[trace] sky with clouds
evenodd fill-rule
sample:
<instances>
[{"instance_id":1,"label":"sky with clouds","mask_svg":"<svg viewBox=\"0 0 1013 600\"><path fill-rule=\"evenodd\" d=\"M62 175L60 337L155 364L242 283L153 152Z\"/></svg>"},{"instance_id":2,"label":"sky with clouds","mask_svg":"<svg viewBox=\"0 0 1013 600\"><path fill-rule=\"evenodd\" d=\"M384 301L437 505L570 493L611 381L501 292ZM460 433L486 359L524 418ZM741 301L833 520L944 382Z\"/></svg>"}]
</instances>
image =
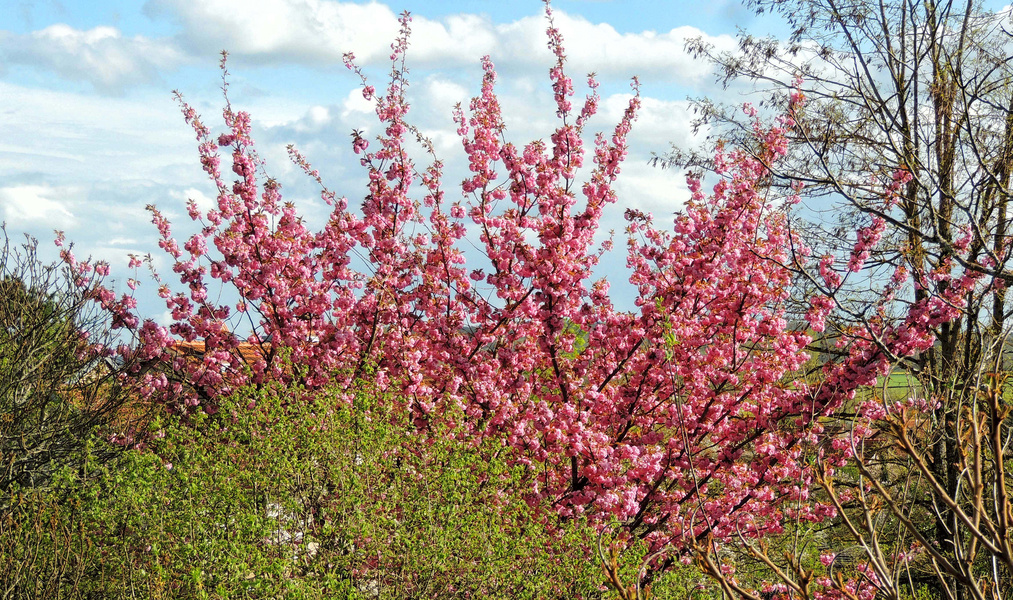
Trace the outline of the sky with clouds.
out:
<instances>
[{"instance_id":1,"label":"sky with clouds","mask_svg":"<svg viewBox=\"0 0 1013 600\"><path fill-rule=\"evenodd\" d=\"M13 238L29 232L48 248L55 229L64 230L79 254L108 260L123 279L127 253L152 253L164 271L146 205L157 204L183 232L187 231L186 198L208 207L214 190L200 169L193 133L184 122L171 92L178 89L211 126L221 127L220 50L228 49L232 106L252 113L257 146L270 174L282 182L285 197L294 201L312 225L327 214L314 186L286 159L285 146L294 142L319 170L328 186L354 203L363 196L362 172L350 149L350 130L376 131L376 120L357 87L358 79L342 65L342 54L352 51L374 85L381 88L399 13L408 9L414 17L410 51L412 121L433 140L446 165L447 185L464 178L464 156L451 119L451 108L477 94L481 78L480 57L489 54L500 72L499 89L511 141L521 143L548 136L556 122L547 72L553 61L546 45L543 5L537 0L403 0L392 2L316 0L6 0L15 8L0 15L0 216ZM648 166L650 153L695 144L687 97L722 94L707 65L688 56L682 47L689 37L703 36L718 47L732 48L737 26L758 34L779 33L777 21L758 19L737 0L554 0L555 21L565 39L570 73L579 83L590 70L599 74L603 103L593 129L610 130L627 105L631 76L640 78L644 106L631 138L631 150L618 187L621 203L604 224L621 232L624 206L668 216L687 196L681 174ZM152 316L160 310L157 299L141 308ZM622 278L623 257L608 277Z\"/></svg>"}]
</instances>

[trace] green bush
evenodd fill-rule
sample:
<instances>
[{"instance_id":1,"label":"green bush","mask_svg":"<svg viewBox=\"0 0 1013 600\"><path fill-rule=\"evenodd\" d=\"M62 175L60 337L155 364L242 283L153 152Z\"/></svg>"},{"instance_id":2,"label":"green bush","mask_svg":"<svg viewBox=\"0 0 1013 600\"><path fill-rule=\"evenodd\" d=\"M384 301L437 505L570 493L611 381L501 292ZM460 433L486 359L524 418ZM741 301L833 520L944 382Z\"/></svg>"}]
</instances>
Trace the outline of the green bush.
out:
<instances>
[{"instance_id":1,"label":"green bush","mask_svg":"<svg viewBox=\"0 0 1013 600\"><path fill-rule=\"evenodd\" d=\"M271 390L236 395L213 417L201 415L186 423L156 420L147 450L126 452L115 461L87 461L83 469L63 469L48 492L18 490L16 507L0 526L0 573L8 588L7 598L577 598L602 596L600 568L586 553L595 537L580 523L533 522L521 492L526 474L497 455L494 447L463 447L444 430L420 434L405 419L385 409L382 400L362 393L351 408L324 397L304 402ZM94 457L102 452L98 442L87 449Z\"/></svg>"},{"instance_id":2,"label":"green bush","mask_svg":"<svg viewBox=\"0 0 1013 600\"><path fill-rule=\"evenodd\" d=\"M63 468L47 490L14 489L12 508L0 523L0 598L340 598L612 598L593 552L597 537L582 521L561 522L549 512L537 519L525 500L529 474L523 467L511 466L496 445L467 446L443 429L419 433L407 417L390 410L382 397L360 392L352 406L324 396L302 401L292 390L247 390L226 401L216 416L196 415L184 423L167 417L153 422L147 449L127 451L109 462L99 441L86 445L81 468ZM701 577L691 569L674 572L654 584L656 598L682 598ZM622 568L627 575L638 566L631 555Z\"/></svg>"}]
</instances>

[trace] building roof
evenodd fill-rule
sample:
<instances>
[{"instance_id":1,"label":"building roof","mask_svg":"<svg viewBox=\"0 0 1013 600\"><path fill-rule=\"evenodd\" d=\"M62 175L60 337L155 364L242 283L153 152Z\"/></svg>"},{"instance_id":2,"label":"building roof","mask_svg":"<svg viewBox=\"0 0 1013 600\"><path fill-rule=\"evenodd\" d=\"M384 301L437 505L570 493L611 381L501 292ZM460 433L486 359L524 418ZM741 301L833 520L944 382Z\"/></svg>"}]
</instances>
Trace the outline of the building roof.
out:
<instances>
[{"instance_id":1,"label":"building roof","mask_svg":"<svg viewBox=\"0 0 1013 600\"><path fill-rule=\"evenodd\" d=\"M270 348L269 344L260 345L242 342L235 349L239 355L247 364L251 364L259 360L264 358L263 351ZM170 351L175 350L185 355L196 356L200 356L204 354L205 350L205 341L196 341L190 342L179 340L173 343L170 347Z\"/></svg>"}]
</instances>

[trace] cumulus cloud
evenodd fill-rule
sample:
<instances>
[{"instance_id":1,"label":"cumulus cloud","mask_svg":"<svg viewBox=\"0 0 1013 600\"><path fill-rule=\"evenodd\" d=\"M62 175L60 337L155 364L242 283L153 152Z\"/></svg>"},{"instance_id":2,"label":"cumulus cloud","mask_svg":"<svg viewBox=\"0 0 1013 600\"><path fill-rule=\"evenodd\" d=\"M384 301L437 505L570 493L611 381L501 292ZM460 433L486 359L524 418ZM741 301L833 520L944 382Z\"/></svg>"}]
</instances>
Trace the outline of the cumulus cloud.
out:
<instances>
[{"instance_id":1,"label":"cumulus cloud","mask_svg":"<svg viewBox=\"0 0 1013 600\"><path fill-rule=\"evenodd\" d=\"M705 62L695 60L683 50L686 40L700 36L719 49L733 49L735 44L734 38L727 35L711 36L694 27L685 26L674 28L666 32L646 31L635 33L621 33L607 23L593 23L584 18L556 11L554 15L555 24L563 34L571 74L595 72L600 76L625 78L635 75L690 84L698 82L711 74L712 67ZM543 60L548 56L545 37L545 22L541 16L531 16L497 28L500 54L506 57L524 57Z\"/></svg>"},{"instance_id":2,"label":"cumulus cloud","mask_svg":"<svg viewBox=\"0 0 1013 600\"><path fill-rule=\"evenodd\" d=\"M358 89L351 89L348 93L342 103L341 108L341 115L342 119L348 119L352 117L360 118L372 114L375 110L375 104L371 101L364 98L362 91Z\"/></svg>"},{"instance_id":3,"label":"cumulus cloud","mask_svg":"<svg viewBox=\"0 0 1013 600\"><path fill-rule=\"evenodd\" d=\"M193 200L199 209L205 212L211 209L216 208L217 204L216 199L207 194L202 190L195 187L189 187L182 190L173 190L169 192L169 196L178 202L178 206L186 206L189 200Z\"/></svg>"},{"instance_id":4,"label":"cumulus cloud","mask_svg":"<svg viewBox=\"0 0 1013 600\"><path fill-rule=\"evenodd\" d=\"M68 228L75 224L76 218L66 206L66 202L56 198L66 198L68 190L45 185L20 185L0 188L0 207L5 222L16 227L39 225L60 229Z\"/></svg>"},{"instance_id":5,"label":"cumulus cloud","mask_svg":"<svg viewBox=\"0 0 1013 600\"><path fill-rule=\"evenodd\" d=\"M375 3L356 4L325 0L251 0L246 9L238 12L232 0L149 0L145 8L149 15L169 15L181 25L183 46L206 53L224 48L247 61L269 64L289 61L312 66L340 65L343 53L352 51L361 65L381 63L390 55L389 45L398 31L397 15L387 6ZM688 38L701 36L720 49L735 47L732 36L708 36L694 27L680 27L664 32L621 33L609 25L555 11L555 22L564 35L568 57L575 72L586 73L593 70L604 76L625 78L635 74L683 82L696 81L710 74L710 67L692 59L682 48ZM459 14L436 20L413 16L410 58L413 65L439 67L473 64L486 53L505 68L543 64L552 60L546 45L544 16L534 15L506 24L493 24L485 15Z\"/></svg>"},{"instance_id":6,"label":"cumulus cloud","mask_svg":"<svg viewBox=\"0 0 1013 600\"><path fill-rule=\"evenodd\" d=\"M167 15L179 22L183 29L181 36L188 48L202 53L213 52L226 47L233 54L264 63L291 61L315 65L340 63L343 53L352 50L363 60L368 62L389 54L389 44L398 31L397 17L388 7L374 3L364 5L316 0L250 0L238 11L234 0L205 0L197 3L187 0L150 0L145 6L145 12L152 17Z\"/></svg>"},{"instance_id":7,"label":"cumulus cloud","mask_svg":"<svg viewBox=\"0 0 1013 600\"><path fill-rule=\"evenodd\" d=\"M665 227L671 222L673 213L682 209L690 195L684 179L679 173L668 170L664 171L648 165L646 161L634 159L625 163L622 168L622 173L616 183L616 192L621 204L625 208L635 208L654 215L658 226Z\"/></svg>"},{"instance_id":8,"label":"cumulus cloud","mask_svg":"<svg viewBox=\"0 0 1013 600\"><path fill-rule=\"evenodd\" d=\"M175 48L170 41L149 39L143 36L124 37L115 27L101 26L88 30L76 29L64 24L55 24L43 29L24 34L0 32L0 57L6 65L18 64L47 69L66 79L88 82L101 93L120 94L130 85L159 81L159 72L164 69L177 67L185 56Z\"/></svg>"},{"instance_id":9,"label":"cumulus cloud","mask_svg":"<svg viewBox=\"0 0 1013 600\"><path fill-rule=\"evenodd\" d=\"M667 149L670 144L674 143L684 147L690 147L702 142L705 131L693 134L692 121L694 117L691 101L685 100L667 100L642 96L640 109L630 135L630 145L645 151L655 151ZM601 109L605 123L617 123L627 108L631 97L629 94L612 94L602 100Z\"/></svg>"}]
</instances>

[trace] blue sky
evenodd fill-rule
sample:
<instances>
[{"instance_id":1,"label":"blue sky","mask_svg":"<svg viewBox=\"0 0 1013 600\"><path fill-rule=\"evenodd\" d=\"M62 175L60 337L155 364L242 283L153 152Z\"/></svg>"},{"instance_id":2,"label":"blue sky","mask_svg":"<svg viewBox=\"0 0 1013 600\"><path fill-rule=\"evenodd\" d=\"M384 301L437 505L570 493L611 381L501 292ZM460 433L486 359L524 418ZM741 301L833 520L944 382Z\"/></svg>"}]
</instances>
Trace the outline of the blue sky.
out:
<instances>
[{"instance_id":1,"label":"blue sky","mask_svg":"<svg viewBox=\"0 0 1013 600\"><path fill-rule=\"evenodd\" d=\"M500 73L500 93L508 125L507 138L519 144L549 135L555 122L547 71L552 61L545 46L543 4L537 0L402 0L398 2L343 2L335 0L7 0L15 9L0 12L0 216L15 237L28 232L49 249L55 228L75 242L77 254L108 260L122 281L127 253L152 253L161 272L169 274L144 207L153 203L171 217L181 235L191 230L184 206L187 197L209 207L214 191L199 167L193 134L184 122L170 92L178 88L210 125L220 127L221 96L217 52L229 49L232 106L252 113L259 151L272 175L282 182L286 198L295 201L310 223L321 222L326 212L312 184L286 160L285 145L294 142L321 171L330 187L357 203L363 192L361 172L348 144L351 129L375 130L375 120L358 91L356 78L341 65L341 53L353 51L377 88L381 86L398 13L407 8L414 16L411 51L413 122L432 138L446 166L448 190L465 175L463 155L451 121L451 106L478 93L480 56L490 54ZM639 75L645 104L631 139L631 151L618 188L621 203L605 221L621 235L624 205L666 216L679 208L687 193L680 174L648 166L651 153L698 142L691 132L687 96L720 95L737 102L740 98L715 86L709 67L686 56L682 46L688 37L703 36L718 47L733 48L736 26L748 26L753 33L780 33L776 21L756 18L736 0L685 1L629 0L555 0L553 5L570 61L569 71L578 83L593 69L602 81L603 108L593 126L608 131L628 102L630 76ZM164 310L150 285L139 293L145 314L158 318ZM624 258L617 255L603 272L620 283Z\"/></svg>"}]
</instances>

